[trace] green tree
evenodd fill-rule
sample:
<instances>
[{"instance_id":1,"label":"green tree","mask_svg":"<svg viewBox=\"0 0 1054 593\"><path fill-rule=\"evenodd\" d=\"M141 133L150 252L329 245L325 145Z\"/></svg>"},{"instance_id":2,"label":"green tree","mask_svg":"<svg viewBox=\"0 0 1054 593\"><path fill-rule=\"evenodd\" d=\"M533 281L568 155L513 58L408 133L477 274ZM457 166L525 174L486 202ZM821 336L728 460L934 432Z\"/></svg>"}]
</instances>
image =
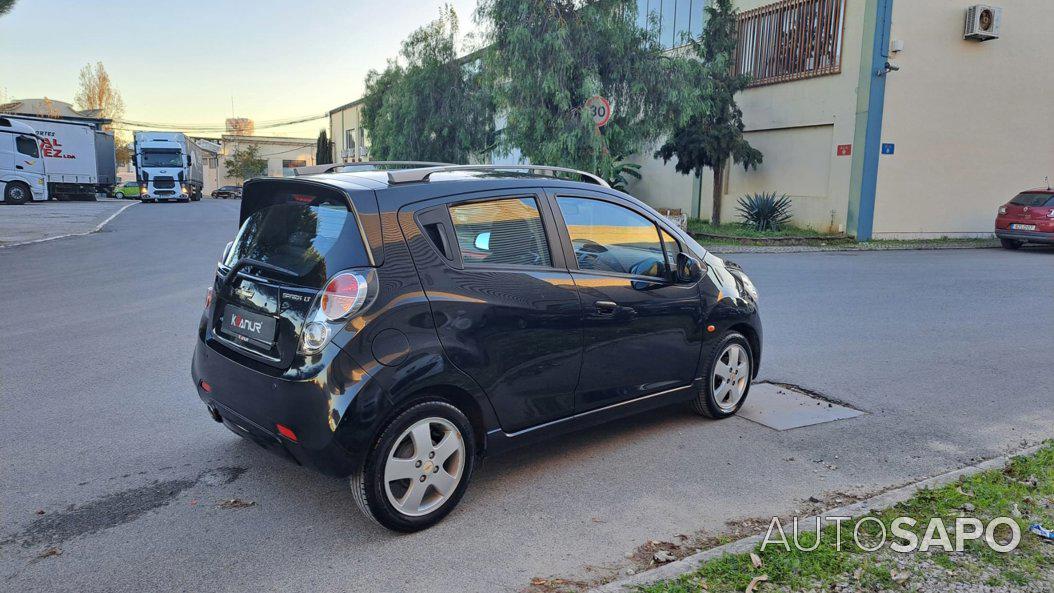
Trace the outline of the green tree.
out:
<instances>
[{"instance_id":1,"label":"green tree","mask_svg":"<svg viewBox=\"0 0 1054 593\"><path fill-rule=\"evenodd\" d=\"M332 163L333 161L332 155L333 151L333 142L329 140L326 130L321 129L316 144L316 155L315 164L319 165Z\"/></svg>"},{"instance_id":2,"label":"green tree","mask_svg":"<svg viewBox=\"0 0 1054 593\"><path fill-rule=\"evenodd\" d=\"M245 180L255 177L266 175L267 165L266 160L259 158L259 147L250 144L236 149L234 153L225 161L226 172L228 177L236 179Z\"/></svg>"},{"instance_id":3,"label":"green tree","mask_svg":"<svg viewBox=\"0 0 1054 593\"><path fill-rule=\"evenodd\" d=\"M456 40L459 21L454 10L448 6L443 9L439 19L415 31L403 42L399 60L391 60L383 72L373 70L367 75L363 109L363 127L369 132L371 157L380 160L421 160L464 163L474 156L484 154L491 146L494 117L493 103L481 77L477 56L458 57Z\"/></svg>"},{"instance_id":4,"label":"green tree","mask_svg":"<svg viewBox=\"0 0 1054 593\"><path fill-rule=\"evenodd\" d=\"M748 76L735 74L733 58L737 42L737 13L730 0L716 0L706 8L708 20L699 40L691 44L699 60L694 70L694 81L690 86L700 91L698 99L689 103L688 122L676 128L668 141L654 154L667 162L676 156L675 170L685 175L693 173L699 178L704 168L712 169L714 176L711 224L721 224L721 196L724 170L729 160L743 165L745 169L756 168L762 161L763 155L744 138L742 113L735 101L735 94L747 87L750 80Z\"/></svg>"},{"instance_id":5,"label":"green tree","mask_svg":"<svg viewBox=\"0 0 1054 593\"><path fill-rule=\"evenodd\" d=\"M10 12L14 5L16 0L0 0L0 18L9 12Z\"/></svg>"},{"instance_id":6,"label":"green tree","mask_svg":"<svg viewBox=\"0 0 1054 593\"><path fill-rule=\"evenodd\" d=\"M689 96L679 83L681 58L664 54L655 29L643 29L637 25L637 3L633 0L481 0L477 15L487 32L486 72L493 85L497 109L507 123L498 140L503 150L517 149L532 163L568 166L590 171L609 179L617 177L617 163L661 137L671 124L672 104ZM584 103L598 94L611 102L611 120L599 130Z\"/></svg>"}]
</instances>

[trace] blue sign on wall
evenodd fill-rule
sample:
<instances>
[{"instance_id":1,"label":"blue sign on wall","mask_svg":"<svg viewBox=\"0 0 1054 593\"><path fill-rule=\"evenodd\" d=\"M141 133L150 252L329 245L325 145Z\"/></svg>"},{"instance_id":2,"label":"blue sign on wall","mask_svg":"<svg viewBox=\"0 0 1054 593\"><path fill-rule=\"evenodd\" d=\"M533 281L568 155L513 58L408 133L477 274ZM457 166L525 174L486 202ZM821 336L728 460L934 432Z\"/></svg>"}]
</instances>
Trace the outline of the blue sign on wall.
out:
<instances>
[{"instance_id":1,"label":"blue sign on wall","mask_svg":"<svg viewBox=\"0 0 1054 593\"><path fill-rule=\"evenodd\" d=\"M886 155L893 155L895 152L895 143L883 143L881 147L881 154Z\"/></svg>"}]
</instances>

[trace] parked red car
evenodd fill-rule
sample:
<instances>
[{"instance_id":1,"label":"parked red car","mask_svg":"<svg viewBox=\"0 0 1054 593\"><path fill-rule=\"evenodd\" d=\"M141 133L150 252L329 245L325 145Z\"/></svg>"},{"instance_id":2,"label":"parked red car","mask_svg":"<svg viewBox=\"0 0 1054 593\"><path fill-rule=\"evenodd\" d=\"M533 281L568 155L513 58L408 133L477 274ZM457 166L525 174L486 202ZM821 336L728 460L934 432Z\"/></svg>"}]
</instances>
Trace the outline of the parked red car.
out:
<instances>
[{"instance_id":1,"label":"parked red car","mask_svg":"<svg viewBox=\"0 0 1054 593\"><path fill-rule=\"evenodd\" d=\"M1029 190L1021 193L999 208L995 223L995 233L1004 248L1016 249L1025 243L1037 243L1054 244L1054 189L1043 189Z\"/></svg>"}]
</instances>

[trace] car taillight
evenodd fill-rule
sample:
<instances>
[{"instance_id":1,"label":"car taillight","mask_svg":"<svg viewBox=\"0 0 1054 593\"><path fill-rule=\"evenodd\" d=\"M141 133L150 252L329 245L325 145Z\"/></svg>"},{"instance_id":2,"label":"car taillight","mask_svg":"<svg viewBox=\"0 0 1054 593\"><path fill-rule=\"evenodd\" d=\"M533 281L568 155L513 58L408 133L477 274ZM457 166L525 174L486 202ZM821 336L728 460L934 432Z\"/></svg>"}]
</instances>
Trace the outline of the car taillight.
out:
<instances>
[{"instance_id":1,"label":"car taillight","mask_svg":"<svg viewBox=\"0 0 1054 593\"><path fill-rule=\"evenodd\" d=\"M366 299L368 285L365 277L357 273L351 272L344 272L333 277L324 288L319 301L319 311L328 321L335 321L349 317L360 309Z\"/></svg>"},{"instance_id":2,"label":"car taillight","mask_svg":"<svg viewBox=\"0 0 1054 593\"><path fill-rule=\"evenodd\" d=\"M1000 206L998 210L998 212L1001 216L1002 215L1007 213L1007 209L1006 206Z\"/></svg>"},{"instance_id":3,"label":"car taillight","mask_svg":"<svg viewBox=\"0 0 1054 593\"><path fill-rule=\"evenodd\" d=\"M319 296L301 334L300 351L305 354L316 354L326 346L341 322L361 311L366 305L370 291L370 283L367 276L360 272L346 271L336 275L328 281Z\"/></svg>"},{"instance_id":4,"label":"car taillight","mask_svg":"<svg viewBox=\"0 0 1054 593\"><path fill-rule=\"evenodd\" d=\"M213 287L209 287L207 290L204 307L206 310L209 309L213 301L214 291Z\"/></svg>"}]
</instances>

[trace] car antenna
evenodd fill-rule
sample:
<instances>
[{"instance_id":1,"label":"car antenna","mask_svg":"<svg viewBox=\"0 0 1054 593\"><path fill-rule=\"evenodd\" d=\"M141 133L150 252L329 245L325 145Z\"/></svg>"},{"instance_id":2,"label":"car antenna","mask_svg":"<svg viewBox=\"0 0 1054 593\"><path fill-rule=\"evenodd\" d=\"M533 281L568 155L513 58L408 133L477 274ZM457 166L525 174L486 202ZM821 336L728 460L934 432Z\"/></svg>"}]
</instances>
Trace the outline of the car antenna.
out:
<instances>
[{"instance_id":1,"label":"car antenna","mask_svg":"<svg viewBox=\"0 0 1054 593\"><path fill-rule=\"evenodd\" d=\"M1045 176L1046 186L1047 186L1047 190L1051 190L1052 189L1050 183L1049 176Z\"/></svg>"}]
</instances>

